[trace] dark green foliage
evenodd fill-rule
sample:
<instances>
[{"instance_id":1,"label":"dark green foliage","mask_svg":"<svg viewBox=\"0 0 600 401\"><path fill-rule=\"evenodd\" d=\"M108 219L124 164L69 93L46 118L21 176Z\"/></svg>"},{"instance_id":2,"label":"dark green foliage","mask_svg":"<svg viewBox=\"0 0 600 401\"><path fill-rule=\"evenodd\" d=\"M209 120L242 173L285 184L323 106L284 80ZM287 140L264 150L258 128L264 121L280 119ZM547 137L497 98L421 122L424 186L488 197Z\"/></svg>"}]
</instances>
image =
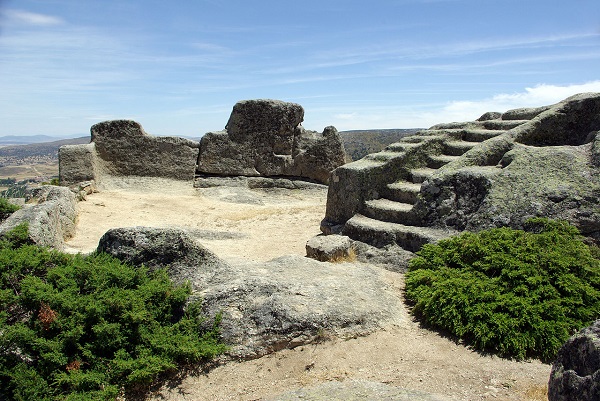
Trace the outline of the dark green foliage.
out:
<instances>
[{"instance_id":1,"label":"dark green foliage","mask_svg":"<svg viewBox=\"0 0 600 401\"><path fill-rule=\"evenodd\" d=\"M413 313L431 326L446 330L473 345L476 349L496 353L501 356L518 358L536 357L546 361L553 359L561 345L576 331L600 317L600 261L592 256L591 250L582 240L577 229L567 223L533 218L528 223L527 231L502 228L484 231L477 234L467 233L442 241L435 245L425 245L411 263L406 278L406 296L409 301L414 302Z\"/></svg>"},{"instance_id":2,"label":"dark green foliage","mask_svg":"<svg viewBox=\"0 0 600 401\"><path fill-rule=\"evenodd\" d=\"M12 178L8 177L10 178L0 179L0 185L6 186L7 185L11 185L16 183L16 178Z\"/></svg>"},{"instance_id":3,"label":"dark green foliage","mask_svg":"<svg viewBox=\"0 0 600 401\"><path fill-rule=\"evenodd\" d=\"M0 222L6 219L11 214L19 209L20 209L20 207L16 205L9 203L7 199L5 198L0 197Z\"/></svg>"},{"instance_id":4,"label":"dark green foliage","mask_svg":"<svg viewBox=\"0 0 600 401\"><path fill-rule=\"evenodd\" d=\"M226 349L219 341L218 321L214 323L211 330L206 330L200 315L200 304L192 303L184 307L190 293L190 286L174 286L163 269L150 274L145 268L128 266L105 254L95 254L87 257L60 253L26 243L26 226L0 241L0 399L17 400L113 400L123 391L143 389L162 375L176 370L178 365L192 363L214 357Z\"/></svg>"},{"instance_id":5,"label":"dark green foliage","mask_svg":"<svg viewBox=\"0 0 600 401\"><path fill-rule=\"evenodd\" d=\"M0 192L0 197L5 198L24 198L27 190L27 184L22 181L20 183L14 184L4 191Z\"/></svg>"}]
</instances>

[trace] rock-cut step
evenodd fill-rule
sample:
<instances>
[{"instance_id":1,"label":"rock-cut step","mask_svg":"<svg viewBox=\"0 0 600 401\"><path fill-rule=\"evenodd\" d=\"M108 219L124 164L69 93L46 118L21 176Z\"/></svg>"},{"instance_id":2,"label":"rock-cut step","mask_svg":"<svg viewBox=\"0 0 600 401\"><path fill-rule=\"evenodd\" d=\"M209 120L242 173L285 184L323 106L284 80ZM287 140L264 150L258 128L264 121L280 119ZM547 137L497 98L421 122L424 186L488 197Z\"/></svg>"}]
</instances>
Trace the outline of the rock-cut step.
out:
<instances>
[{"instance_id":1,"label":"rock-cut step","mask_svg":"<svg viewBox=\"0 0 600 401\"><path fill-rule=\"evenodd\" d=\"M403 203L414 204L417 202L419 193L421 188L421 184L404 181L400 181L386 185L387 186L386 198Z\"/></svg>"},{"instance_id":2,"label":"rock-cut step","mask_svg":"<svg viewBox=\"0 0 600 401\"><path fill-rule=\"evenodd\" d=\"M395 243L404 249L412 252L416 252L424 245L428 243L436 242L440 240L459 233L453 230L445 230L428 227L421 227L381 221L358 214L347 221L344 227L343 234L348 236L352 239L367 243L373 246L380 248Z\"/></svg>"},{"instance_id":3,"label":"rock-cut step","mask_svg":"<svg viewBox=\"0 0 600 401\"><path fill-rule=\"evenodd\" d=\"M422 183L432 176L435 171L437 171L437 169L430 168L426 167L422 168L413 169L410 171L411 177L413 183Z\"/></svg>"},{"instance_id":4,"label":"rock-cut step","mask_svg":"<svg viewBox=\"0 0 600 401\"><path fill-rule=\"evenodd\" d=\"M383 198L366 201L365 204L365 215L371 218L384 221L398 223L411 224L415 222L415 219L412 214L413 205L408 203L403 203Z\"/></svg>"},{"instance_id":5,"label":"rock-cut step","mask_svg":"<svg viewBox=\"0 0 600 401\"><path fill-rule=\"evenodd\" d=\"M451 162L460 158L460 156L458 156L441 154L439 155L433 155L429 156L428 165L428 167L435 169L438 169L447 164Z\"/></svg>"},{"instance_id":6,"label":"rock-cut step","mask_svg":"<svg viewBox=\"0 0 600 401\"><path fill-rule=\"evenodd\" d=\"M456 140L454 141L446 141L444 148L444 153L448 155L456 156L460 156L467 152L467 151L480 144L480 142L473 142Z\"/></svg>"}]
</instances>

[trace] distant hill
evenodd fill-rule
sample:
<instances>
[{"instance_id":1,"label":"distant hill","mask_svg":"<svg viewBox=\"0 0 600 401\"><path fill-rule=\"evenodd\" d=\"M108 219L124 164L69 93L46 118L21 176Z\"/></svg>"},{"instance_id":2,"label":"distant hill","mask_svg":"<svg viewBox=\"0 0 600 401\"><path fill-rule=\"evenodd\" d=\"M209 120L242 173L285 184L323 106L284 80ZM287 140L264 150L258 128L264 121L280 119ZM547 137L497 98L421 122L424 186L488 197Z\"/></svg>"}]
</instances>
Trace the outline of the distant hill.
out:
<instances>
[{"instance_id":1,"label":"distant hill","mask_svg":"<svg viewBox=\"0 0 600 401\"><path fill-rule=\"evenodd\" d=\"M384 129L362 130L341 131L340 134L344 143L346 152L353 161L358 160L371 153L375 153L380 151L388 145L397 141L406 136L413 135L422 128L416 128L414 129Z\"/></svg>"},{"instance_id":2,"label":"distant hill","mask_svg":"<svg viewBox=\"0 0 600 401\"><path fill-rule=\"evenodd\" d=\"M41 143L54 142L67 139L73 139L72 137L60 136L38 135L19 136L15 135L8 135L6 136L0 136L0 146L15 145L24 145L28 144Z\"/></svg>"},{"instance_id":3,"label":"distant hill","mask_svg":"<svg viewBox=\"0 0 600 401\"><path fill-rule=\"evenodd\" d=\"M81 144L90 143L90 137L84 137L69 139L64 139L48 142L18 145L6 146L0 148L0 158L14 158L23 159L33 157L41 157L58 158L58 150L62 145ZM36 136L40 138L44 136ZM30 137L22 137L25 138L32 138Z\"/></svg>"}]
</instances>

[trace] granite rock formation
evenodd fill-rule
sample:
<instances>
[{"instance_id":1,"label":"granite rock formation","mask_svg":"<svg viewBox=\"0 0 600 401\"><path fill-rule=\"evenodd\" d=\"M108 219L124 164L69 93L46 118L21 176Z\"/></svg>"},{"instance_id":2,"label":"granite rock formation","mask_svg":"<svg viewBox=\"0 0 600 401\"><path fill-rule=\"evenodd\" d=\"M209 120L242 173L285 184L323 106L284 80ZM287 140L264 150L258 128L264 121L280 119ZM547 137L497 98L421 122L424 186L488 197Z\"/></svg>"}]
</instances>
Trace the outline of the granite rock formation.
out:
<instances>
[{"instance_id":1,"label":"granite rock formation","mask_svg":"<svg viewBox=\"0 0 600 401\"><path fill-rule=\"evenodd\" d=\"M341 138L335 127L327 127L322 133L306 130L301 126L304 114L303 108L297 104L273 100L249 100L236 103L224 131L206 133L200 142L177 137L156 137L146 134L138 122L127 120L104 121L91 127L91 144L62 146L59 151L59 177L62 185L70 186L87 181L101 182L103 177L123 176L159 177L192 182L197 173L203 176L294 177L322 183L328 183L330 172L345 162L345 152Z\"/></svg>"},{"instance_id":2,"label":"granite rock formation","mask_svg":"<svg viewBox=\"0 0 600 401\"><path fill-rule=\"evenodd\" d=\"M62 185L73 185L83 181L93 180L101 182L103 176L134 176L167 178L193 182L194 174L199 148L199 142L177 137L155 137L147 134L139 123L129 120L114 120L98 123L91 127L91 143L84 145L71 145L61 147L59 151L59 177Z\"/></svg>"},{"instance_id":3,"label":"granite rock formation","mask_svg":"<svg viewBox=\"0 0 600 401\"><path fill-rule=\"evenodd\" d=\"M206 133L201 142L197 170L199 174L225 176L287 176L308 178L321 183L327 183L331 171L345 162L345 153L340 135L334 127L328 127L321 133L305 130L302 126L304 111L301 105L274 100L248 100L239 102L234 106L229 120L224 131Z\"/></svg>"},{"instance_id":4,"label":"granite rock formation","mask_svg":"<svg viewBox=\"0 0 600 401\"><path fill-rule=\"evenodd\" d=\"M600 100L600 93L590 93L573 96L555 105L531 109L517 109L501 113L486 113L477 121L436 125L389 146L383 151L340 167L333 172L328 194L326 215L320 227L325 234L342 233L354 239L379 247L396 244L413 253L424 244L467 230L473 231L502 226L521 228L528 218L539 216L566 220L578 227L583 234L596 240L600 240Z\"/></svg>"},{"instance_id":5,"label":"granite rock formation","mask_svg":"<svg viewBox=\"0 0 600 401\"><path fill-rule=\"evenodd\" d=\"M569 401L573 400L584 401L591 401L600 400L600 319L569 339L559 351L556 359L553 364L548 387L548 401Z\"/></svg>"},{"instance_id":6,"label":"granite rock formation","mask_svg":"<svg viewBox=\"0 0 600 401\"><path fill-rule=\"evenodd\" d=\"M386 325L399 323L402 319L401 301L392 287L384 282L381 270L365 265L324 263L298 256L286 256L262 263L228 264L197 243L189 233L180 230L137 227L112 229L103 236L98 249L130 263L142 263L152 268L165 267L176 282L190 281L193 289L193 296L202 298L204 310L210 317L222 312L222 333L224 341L232 346L228 355L233 358L254 358L284 348L289 348L317 341L327 335L354 336L367 334Z\"/></svg>"},{"instance_id":7,"label":"granite rock formation","mask_svg":"<svg viewBox=\"0 0 600 401\"><path fill-rule=\"evenodd\" d=\"M49 185L29 189L26 194L26 201L25 206L12 214L0 224L0 237L22 223L27 223L29 236L32 243L42 246L61 250L64 246L64 241L72 236L75 231L75 224L77 217L77 203L75 195L67 188Z\"/></svg>"}]
</instances>

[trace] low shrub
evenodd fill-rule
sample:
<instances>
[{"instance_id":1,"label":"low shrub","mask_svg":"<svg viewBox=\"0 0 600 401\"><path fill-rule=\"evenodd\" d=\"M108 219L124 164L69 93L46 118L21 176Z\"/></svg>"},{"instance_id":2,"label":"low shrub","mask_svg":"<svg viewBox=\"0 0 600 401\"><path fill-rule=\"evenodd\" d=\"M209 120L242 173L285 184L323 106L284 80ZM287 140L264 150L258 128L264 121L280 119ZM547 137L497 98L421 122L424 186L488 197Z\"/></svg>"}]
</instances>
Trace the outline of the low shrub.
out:
<instances>
[{"instance_id":1,"label":"low shrub","mask_svg":"<svg viewBox=\"0 0 600 401\"><path fill-rule=\"evenodd\" d=\"M537 218L529 221L527 231L506 228L492 229L475 234L467 233L423 247L411 262L406 277L406 297L413 305L412 312L430 326L448 331L479 350L519 359L534 357L549 361L553 359L561 345L576 331L600 317L600 261L593 256L590 249L583 241L577 229L567 223Z\"/></svg>"},{"instance_id":2,"label":"low shrub","mask_svg":"<svg viewBox=\"0 0 600 401\"><path fill-rule=\"evenodd\" d=\"M211 358L224 351L225 347L219 340L218 320L208 325L201 316L199 302L185 304L191 291L190 285L174 286L163 269L152 273L143 267L129 266L105 254L94 254L90 256L70 255L27 244L27 228L22 226L0 241L0 399L15 400L110 400L127 391L141 391L163 375L176 370L178 366Z\"/></svg>"},{"instance_id":3,"label":"low shrub","mask_svg":"<svg viewBox=\"0 0 600 401\"><path fill-rule=\"evenodd\" d=\"M14 212L20 209L20 207L16 205L9 202L7 198L0 197L0 223L4 220Z\"/></svg>"}]
</instances>

